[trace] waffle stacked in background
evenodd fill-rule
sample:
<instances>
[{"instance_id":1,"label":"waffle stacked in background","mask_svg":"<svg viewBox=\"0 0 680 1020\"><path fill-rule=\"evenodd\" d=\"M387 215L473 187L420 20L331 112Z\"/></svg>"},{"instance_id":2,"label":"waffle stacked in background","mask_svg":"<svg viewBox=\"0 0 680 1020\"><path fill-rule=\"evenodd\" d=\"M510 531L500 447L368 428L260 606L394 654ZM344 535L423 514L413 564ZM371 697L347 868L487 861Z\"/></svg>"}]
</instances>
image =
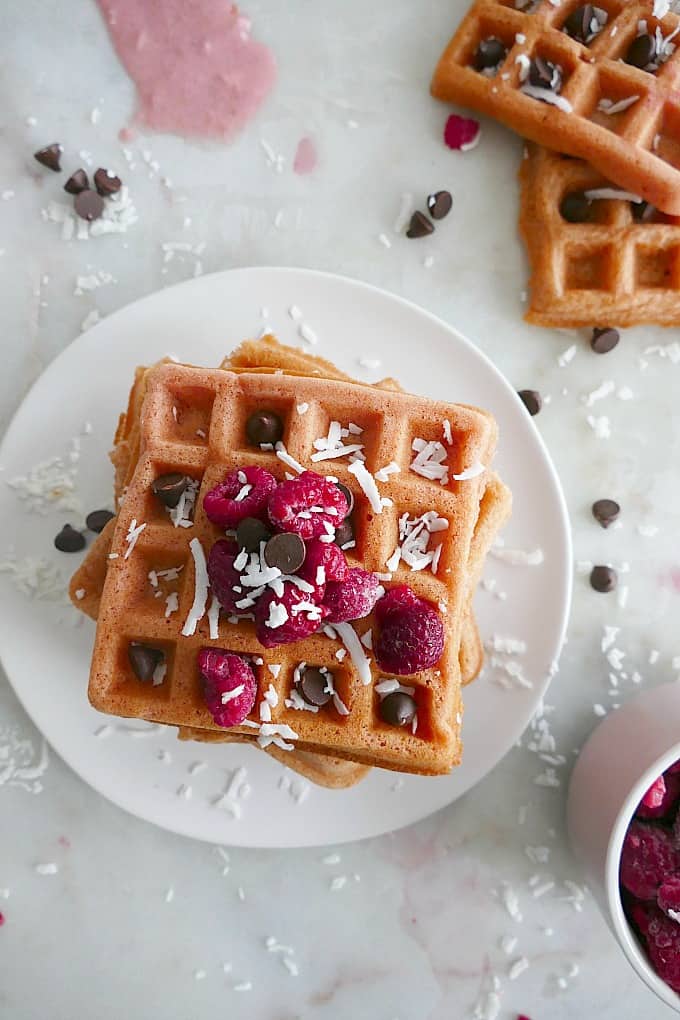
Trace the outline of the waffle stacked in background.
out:
<instances>
[{"instance_id":1,"label":"waffle stacked in background","mask_svg":"<svg viewBox=\"0 0 680 1020\"><path fill-rule=\"evenodd\" d=\"M510 492L488 468L496 443L496 424L485 411L409 396L391 379L372 386L356 382L329 363L281 345L271 337L244 343L214 371L166 362L136 372L126 413L121 416L113 452L117 517L106 526L71 581L73 605L98 621L89 688L90 700L101 711L177 726L181 740L251 742L318 784L339 787L359 782L371 765L424 774L444 773L460 761L461 685L475 679L484 659L471 605L489 546L510 511ZM296 508L279 532L282 499L275 528L266 510L236 532L241 538L228 547L224 528L209 520L224 509L242 518L252 503L247 481L227 503L213 495L226 476L259 467L296 492L298 473L304 465L323 486L328 475L351 491L352 513L323 527L328 540L297 538L296 527L308 533L315 511ZM293 556L306 549L307 593L294 589L303 631L289 636L271 606L286 601L292 582L266 581L270 575L289 577L266 564L271 533L293 535ZM388 635L397 636L404 612L416 629L416 644L435 641L428 663L407 660L417 650L406 640L404 662L397 661ZM220 552L263 584L223 594ZM283 427L277 450L251 431L276 421ZM350 574L334 584L319 570L319 555L327 568ZM244 566L244 527L259 532L247 542L254 570ZM345 493L338 504L342 515L348 507ZM381 653L390 669L378 665Z\"/></svg>"},{"instance_id":2,"label":"waffle stacked in background","mask_svg":"<svg viewBox=\"0 0 680 1020\"><path fill-rule=\"evenodd\" d=\"M521 173L520 230L527 247L531 271L527 320L540 325L563 327L605 327L641 324L680 325L680 102L677 89L680 76L678 0L605 0L595 5L566 0L475 0L438 63L431 85L434 97L458 103L496 118L533 143L525 152Z\"/></svg>"}]
</instances>

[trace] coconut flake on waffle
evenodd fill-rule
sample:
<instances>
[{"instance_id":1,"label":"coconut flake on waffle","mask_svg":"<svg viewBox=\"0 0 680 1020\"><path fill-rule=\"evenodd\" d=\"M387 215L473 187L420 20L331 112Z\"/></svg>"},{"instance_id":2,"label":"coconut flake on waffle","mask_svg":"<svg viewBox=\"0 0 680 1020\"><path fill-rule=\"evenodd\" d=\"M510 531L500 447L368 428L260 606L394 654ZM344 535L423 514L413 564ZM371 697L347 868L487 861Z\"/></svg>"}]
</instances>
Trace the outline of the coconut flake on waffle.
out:
<instances>
[{"instance_id":1,"label":"coconut flake on waffle","mask_svg":"<svg viewBox=\"0 0 680 1020\"><path fill-rule=\"evenodd\" d=\"M564 97L554 92L550 89L532 85L529 83L524 83L520 91L531 98L541 101L554 106L566 113L571 113L573 110L571 103Z\"/></svg>"},{"instance_id":2,"label":"coconut flake on waffle","mask_svg":"<svg viewBox=\"0 0 680 1020\"><path fill-rule=\"evenodd\" d=\"M197 625L205 613L209 586L206 560L203 548L199 540L195 537L190 543L195 569L195 584L194 599L182 631L182 636L191 636L195 633Z\"/></svg>"},{"instance_id":3,"label":"coconut flake on waffle","mask_svg":"<svg viewBox=\"0 0 680 1020\"><path fill-rule=\"evenodd\" d=\"M446 463L447 452L444 446L438 441L432 441L428 442L422 438L416 437L412 443L412 449L416 454L410 465L410 470L432 481L438 481L443 485L447 484L449 479L448 467Z\"/></svg>"},{"instance_id":4,"label":"coconut flake on waffle","mask_svg":"<svg viewBox=\"0 0 680 1020\"><path fill-rule=\"evenodd\" d=\"M128 531L125 537L127 548L124 555L124 559L127 560L134 549L141 533L146 527L146 523L142 523L138 526L135 518L131 520Z\"/></svg>"},{"instance_id":5,"label":"coconut flake on waffle","mask_svg":"<svg viewBox=\"0 0 680 1020\"><path fill-rule=\"evenodd\" d=\"M349 465L348 470L356 479L375 513L381 514L384 505L379 493L374 476L368 471L363 463L359 460L355 460ZM350 547L347 543L343 548Z\"/></svg>"},{"instance_id":6,"label":"coconut flake on waffle","mask_svg":"<svg viewBox=\"0 0 680 1020\"><path fill-rule=\"evenodd\" d=\"M260 747L264 749L273 743L281 749L289 751L294 749L294 744L287 741L296 741L300 737L288 724L261 723L259 727L259 734L257 738L257 742Z\"/></svg>"},{"instance_id":7,"label":"coconut flake on waffle","mask_svg":"<svg viewBox=\"0 0 680 1020\"><path fill-rule=\"evenodd\" d=\"M316 452L311 455L311 461L315 463L321 461L349 456L351 461L364 460L364 444L356 442L343 442L351 436L359 436L363 433L363 429L351 422L344 428L338 420L330 422L327 436L315 439L313 445Z\"/></svg>"},{"instance_id":8,"label":"coconut flake on waffle","mask_svg":"<svg viewBox=\"0 0 680 1020\"><path fill-rule=\"evenodd\" d=\"M376 481L383 483L387 482L389 478L392 474L400 473L400 466L395 461L391 461L389 464L375 472L374 476Z\"/></svg>"},{"instance_id":9,"label":"coconut flake on waffle","mask_svg":"<svg viewBox=\"0 0 680 1020\"><path fill-rule=\"evenodd\" d=\"M327 636L334 638L338 636L345 646L359 675L362 685L366 686L371 683L370 659L366 655L357 633L349 623L336 623L331 627L323 627Z\"/></svg>"},{"instance_id":10,"label":"coconut flake on waffle","mask_svg":"<svg viewBox=\"0 0 680 1020\"><path fill-rule=\"evenodd\" d=\"M287 452L283 442L280 441L276 443L275 448L276 456L284 463L299 474L303 473L306 469ZM265 445L270 448L270 444L261 444L261 447Z\"/></svg>"},{"instance_id":11,"label":"coconut flake on waffle","mask_svg":"<svg viewBox=\"0 0 680 1020\"><path fill-rule=\"evenodd\" d=\"M434 549L428 549L431 535L448 529L449 523L447 519L439 517L434 509L416 517L410 518L407 512L399 518L399 543L393 554L385 563L389 572L397 571L401 559L414 571L420 571L429 566L436 574L441 550L440 544Z\"/></svg>"},{"instance_id":12,"label":"coconut flake on waffle","mask_svg":"<svg viewBox=\"0 0 680 1020\"><path fill-rule=\"evenodd\" d=\"M325 674L326 683L324 688L325 692L331 694L335 708L339 715L343 716L347 716L351 713L335 689L333 674L323 666L320 671Z\"/></svg>"},{"instance_id":13,"label":"coconut flake on waffle","mask_svg":"<svg viewBox=\"0 0 680 1020\"><path fill-rule=\"evenodd\" d=\"M639 93L614 102L613 100L603 97L598 103L597 108L598 112L604 113L606 115L613 115L624 112L637 102L640 98Z\"/></svg>"},{"instance_id":14,"label":"coconut flake on waffle","mask_svg":"<svg viewBox=\"0 0 680 1020\"><path fill-rule=\"evenodd\" d=\"M208 611L209 635L212 640L216 640L219 636L219 619L221 607L219 602L213 593Z\"/></svg>"}]
</instances>

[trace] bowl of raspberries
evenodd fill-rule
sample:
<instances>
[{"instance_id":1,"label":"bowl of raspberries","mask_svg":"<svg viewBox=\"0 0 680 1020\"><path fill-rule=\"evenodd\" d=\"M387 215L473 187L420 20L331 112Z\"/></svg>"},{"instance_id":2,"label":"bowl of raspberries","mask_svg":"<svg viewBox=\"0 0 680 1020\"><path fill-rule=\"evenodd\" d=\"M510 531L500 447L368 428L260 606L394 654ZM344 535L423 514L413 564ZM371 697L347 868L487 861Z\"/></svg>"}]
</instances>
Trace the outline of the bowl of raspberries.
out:
<instances>
[{"instance_id":1,"label":"bowl of raspberries","mask_svg":"<svg viewBox=\"0 0 680 1020\"><path fill-rule=\"evenodd\" d=\"M572 845L587 873L591 889L628 960L648 986L669 1006L680 1014L680 681L646 691L621 707L599 725L581 751L571 779L568 802L568 827Z\"/></svg>"}]
</instances>

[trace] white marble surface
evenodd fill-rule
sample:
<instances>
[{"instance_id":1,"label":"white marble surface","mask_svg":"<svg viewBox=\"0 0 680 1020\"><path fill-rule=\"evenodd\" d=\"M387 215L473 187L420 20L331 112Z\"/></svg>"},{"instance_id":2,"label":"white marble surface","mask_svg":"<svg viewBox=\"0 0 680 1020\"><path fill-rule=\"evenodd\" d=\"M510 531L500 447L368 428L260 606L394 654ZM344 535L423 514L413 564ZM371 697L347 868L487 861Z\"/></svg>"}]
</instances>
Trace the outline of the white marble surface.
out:
<instances>
[{"instance_id":1,"label":"white marble surface","mask_svg":"<svg viewBox=\"0 0 680 1020\"><path fill-rule=\"evenodd\" d=\"M537 421L561 473L572 515L577 559L629 564L627 606L595 593L578 576L569 642L548 699L558 753L565 755L557 790L533 784L545 765L525 746L516 748L475 791L434 818L390 837L341 848L338 863L324 863L332 849L297 852L232 851L229 872L214 849L157 831L107 804L52 756L39 795L0 779L0 900L0 1017L17 1020L164 1016L183 1020L215 1013L258 1020L362 1018L377 1020L447 1020L472 1015L487 974L499 975L502 1020L524 1013L534 1020L595 1016L608 1020L670 1017L631 972L588 896L579 912L566 899L565 881L581 878L565 844L564 801L572 757L595 723L594 701L609 708L635 690L627 678L613 694L600 644L603 624L616 626L628 676L637 668L648 685L674 676L680 572L674 528L680 487L673 467L680 447L675 411L678 367L654 354L639 363L645 347L675 340L672 331L630 330L614 353L601 359L590 353L585 337L529 328L520 317L526 265L516 235L516 167L522 146L502 130L486 123L480 147L464 156L449 153L440 140L446 111L427 97L427 83L434 61L466 1L298 3L293 7L257 0L248 5L257 35L273 47L281 69L277 88L260 117L231 148L143 136L131 144L135 168L127 167L117 136L132 107L132 88L113 55L95 5L83 0L27 0L2 4L0 75L0 293L3 325L0 415L5 425L36 374L71 340L92 308L103 314L194 272L195 256L163 264L162 242L206 242L200 261L205 272L246 264L306 265L345 272L404 294L456 325L488 352L516 386L536 386L552 398ZM65 166L77 166L83 148L100 164L121 168L141 217L128 235L66 245L39 211L59 190L58 180L30 160L35 147L59 139L67 150ZM392 233L402 191L422 202L429 189L450 187L455 209L430 240L412 243ZM40 738L0 678L0 751L19 736L39 750ZM604 532L589 518L592 499L612 495L624 508L622 527ZM309 178L295 177L290 166L299 137L314 137L321 163ZM627 402L612 394L588 411L581 397L609 379L634 393ZM118 282L75 297L75 277L94 270L110 271ZM519 896L524 921L511 920L493 893L509 881ZM293 948L297 978L263 944L268 935ZM585 420L589 413L610 417L611 439L598 439ZM275 173L264 155L261 138L284 156L283 173ZM535 873L556 884L535 899L528 882ZM523 954L531 966L513 982L508 967ZM550 847L547 863L531 862L526 847ZM573 342L578 352L565 368L556 359ZM328 883L337 874L349 877L343 889L331 893ZM498 945L504 934L518 938L509 956ZM56 863L57 874L38 874L36 864ZM4 521L2 545L11 545L12 521ZM657 665L647 665L651 648L660 650ZM234 991L240 981L252 981L252 991Z\"/></svg>"}]
</instances>

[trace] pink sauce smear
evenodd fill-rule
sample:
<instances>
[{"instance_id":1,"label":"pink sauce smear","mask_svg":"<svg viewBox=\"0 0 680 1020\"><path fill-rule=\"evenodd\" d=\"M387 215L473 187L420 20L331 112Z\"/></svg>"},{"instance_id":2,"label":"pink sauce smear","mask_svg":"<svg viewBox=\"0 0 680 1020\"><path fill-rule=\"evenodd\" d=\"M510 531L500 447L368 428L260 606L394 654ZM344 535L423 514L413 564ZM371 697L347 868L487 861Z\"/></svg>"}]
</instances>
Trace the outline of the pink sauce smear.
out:
<instances>
[{"instance_id":1,"label":"pink sauce smear","mask_svg":"<svg viewBox=\"0 0 680 1020\"><path fill-rule=\"evenodd\" d=\"M305 175L311 173L316 167L318 159L316 148L312 139L308 137L304 137L299 140L294 159L293 166L294 172L299 175Z\"/></svg>"},{"instance_id":2,"label":"pink sauce smear","mask_svg":"<svg viewBox=\"0 0 680 1020\"><path fill-rule=\"evenodd\" d=\"M97 0L116 52L137 90L137 108L134 118L135 125L162 133L227 140L235 136L255 114L273 87L276 75L275 59L268 47L250 38L250 21L235 6L220 0Z\"/></svg>"}]
</instances>

